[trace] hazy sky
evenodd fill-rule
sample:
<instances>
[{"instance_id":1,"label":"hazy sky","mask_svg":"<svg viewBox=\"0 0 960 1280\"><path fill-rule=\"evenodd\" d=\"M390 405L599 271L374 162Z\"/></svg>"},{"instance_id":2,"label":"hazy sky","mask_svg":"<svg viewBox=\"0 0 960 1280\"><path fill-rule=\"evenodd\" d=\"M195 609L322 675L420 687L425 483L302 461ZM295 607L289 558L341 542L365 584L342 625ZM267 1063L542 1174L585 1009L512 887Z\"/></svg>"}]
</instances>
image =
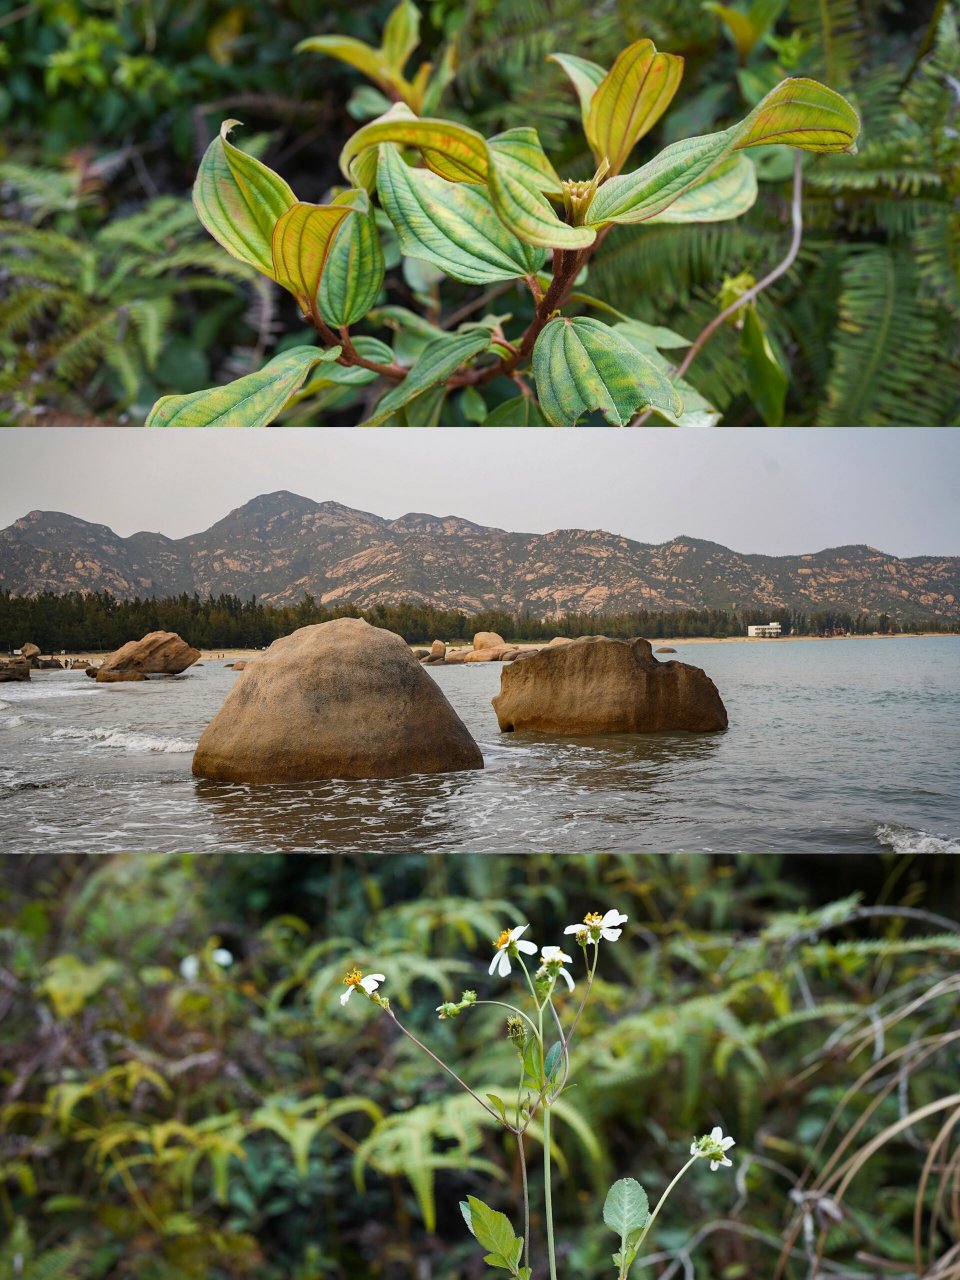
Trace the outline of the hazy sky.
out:
<instances>
[{"instance_id":1,"label":"hazy sky","mask_svg":"<svg viewBox=\"0 0 960 1280\"><path fill-rule=\"evenodd\" d=\"M123 535L146 529L177 537L199 531L257 494L284 488L319 501L330 499L390 518L412 511L457 515L510 530L543 532L562 527L603 528L642 541L663 542L680 533L720 542L739 551L790 554L864 542L897 555L960 554L960 431L947 429L743 430L694 431L410 430L144 430L118 429L4 432L0 484L0 528L32 509L57 510L107 525Z\"/></svg>"}]
</instances>

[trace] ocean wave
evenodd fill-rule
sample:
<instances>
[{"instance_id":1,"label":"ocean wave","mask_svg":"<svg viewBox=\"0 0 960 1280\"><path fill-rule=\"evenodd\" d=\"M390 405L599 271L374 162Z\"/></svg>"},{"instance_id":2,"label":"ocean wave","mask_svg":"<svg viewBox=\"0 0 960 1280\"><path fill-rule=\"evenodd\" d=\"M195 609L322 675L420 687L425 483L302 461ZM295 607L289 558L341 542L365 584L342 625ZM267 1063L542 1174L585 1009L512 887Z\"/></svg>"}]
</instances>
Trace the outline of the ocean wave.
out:
<instances>
[{"instance_id":1,"label":"ocean wave","mask_svg":"<svg viewBox=\"0 0 960 1280\"><path fill-rule=\"evenodd\" d=\"M17 714L6 716L0 716L0 727L5 728L15 728L20 727L30 722L30 718L26 716Z\"/></svg>"},{"instance_id":2,"label":"ocean wave","mask_svg":"<svg viewBox=\"0 0 960 1280\"><path fill-rule=\"evenodd\" d=\"M55 730L42 740L49 742L76 741L97 748L107 748L137 752L176 753L192 753L196 748L197 742L179 738L171 738L111 728L98 728L84 729L68 727Z\"/></svg>"},{"instance_id":3,"label":"ocean wave","mask_svg":"<svg viewBox=\"0 0 960 1280\"><path fill-rule=\"evenodd\" d=\"M883 823L878 825L874 833L878 843L900 854L931 854L935 853L960 854L960 841L889 823Z\"/></svg>"},{"instance_id":4,"label":"ocean wave","mask_svg":"<svg viewBox=\"0 0 960 1280\"><path fill-rule=\"evenodd\" d=\"M4 693L4 699L10 698L17 702L24 701L45 700L67 698L82 696L98 696L101 691L94 682L88 681L82 687L75 682L68 687L39 687L29 682L25 682L6 689Z\"/></svg>"}]
</instances>

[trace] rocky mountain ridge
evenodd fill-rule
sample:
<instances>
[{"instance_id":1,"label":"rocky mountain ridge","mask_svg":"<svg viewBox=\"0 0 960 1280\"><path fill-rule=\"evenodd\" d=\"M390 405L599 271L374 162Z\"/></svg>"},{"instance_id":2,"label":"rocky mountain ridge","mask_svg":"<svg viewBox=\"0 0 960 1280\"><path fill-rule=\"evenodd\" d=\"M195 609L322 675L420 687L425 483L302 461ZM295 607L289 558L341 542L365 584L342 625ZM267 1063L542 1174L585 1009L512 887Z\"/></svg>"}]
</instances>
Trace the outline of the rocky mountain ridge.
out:
<instances>
[{"instance_id":1,"label":"rocky mountain ridge","mask_svg":"<svg viewBox=\"0 0 960 1280\"><path fill-rule=\"evenodd\" d=\"M829 608L913 618L956 618L960 613L960 556L920 556L902 559L863 545L834 548L799 556L744 555L713 542L680 536L662 544L641 543L603 530L559 529L542 535L485 527L459 517L411 513L393 521L330 501L320 503L282 490L254 498L202 532L178 540L146 531L122 538L106 526L58 512L32 511L0 532L0 588L15 595L106 591L119 598L225 593L279 605L294 604L307 594L323 604L419 603L473 613L496 607L546 618L576 612L597 613L694 608Z\"/></svg>"}]
</instances>

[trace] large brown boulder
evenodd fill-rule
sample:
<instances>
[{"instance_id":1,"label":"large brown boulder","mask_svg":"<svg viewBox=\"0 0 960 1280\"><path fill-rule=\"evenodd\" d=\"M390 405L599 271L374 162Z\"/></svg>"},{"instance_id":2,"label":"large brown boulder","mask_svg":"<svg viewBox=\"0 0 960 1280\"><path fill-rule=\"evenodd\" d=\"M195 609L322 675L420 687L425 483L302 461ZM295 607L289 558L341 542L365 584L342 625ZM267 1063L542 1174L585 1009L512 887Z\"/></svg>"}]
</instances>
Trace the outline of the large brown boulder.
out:
<instances>
[{"instance_id":1,"label":"large brown boulder","mask_svg":"<svg viewBox=\"0 0 960 1280\"><path fill-rule=\"evenodd\" d=\"M180 674L200 658L200 651L187 644L179 635L169 632L151 632L138 641L130 641L107 658L101 665L100 671L137 671L143 674Z\"/></svg>"},{"instance_id":2,"label":"large brown boulder","mask_svg":"<svg viewBox=\"0 0 960 1280\"><path fill-rule=\"evenodd\" d=\"M477 632L473 638L473 650L477 651L494 648L502 648L506 645L503 637L496 633L490 632Z\"/></svg>"},{"instance_id":3,"label":"large brown boulder","mask_svg":"<svg viewBox=\"0 0 960 1280\"><path fill-rule=\"evenodd\" d=\"M675 661L657 662L648 640L623 641L591 636L565 645L547 647L504 668L501 678L501 692L492 700L501 731L533 731L572 736L618 733L645 733L679 730L709 732L727 728L727 714L715 685L701 669Z\"/></svg>"},{"instance_id":4,"label":"large brown boulder","mask_svg":"<svg viewBox=\"0 0 960 1280\"><path fill-rule=\"evenodd\" d=\"M103 684L108 683L139 682L146 681L146 676L140 671L126 671L106 670L102 667L95 672L95 682Z\"/></svg>"},{"instance_id":5,"label":"large brown boulder","mask_svg":"<svg viewBox=\"0 0 960 1280\"><path fill-rule=\"evenodd\" d=\"M0 683L30 681L30 662L21 657L15 657L8 659L0 660Z\"/></svg>"},{"instance_id":6,"label":"large brown boulder","mask_svg":"<svg viewBox=\"0 0 960 1280\"><path fill-rule=\"evenodd\" d=\"M430 645L429 655L433 658L438 658L442 659L445 657L447 648L446 643L440 640L436 640Z\"/></svg>"},{"instance_id":7,"label":"large brown boulder","mask_svg":"<svg viewBox=\"0 0 960 1280\"><path fill-rule=\"evenodd\" d=\"M20 651L21 656L29 663L33 665L40 656L41 652L40 648L35 644L29 642L22 645Z\"/></svg>"},{"instance_id":8,"label":"large brown boulder","mask_svg":"<svg viewBox=\"0 0 960 1280\"><path fill-rule=\"evenodd\" d=\"M328 778L376 778L483 768L481 751L432 678L422 668L400 636L357 619L345 618L302 628L274 642L233 687L215 718L204 730L193 759L193 775L224 781L255 783L306 781Z\"/></svg>"}]
</instances>

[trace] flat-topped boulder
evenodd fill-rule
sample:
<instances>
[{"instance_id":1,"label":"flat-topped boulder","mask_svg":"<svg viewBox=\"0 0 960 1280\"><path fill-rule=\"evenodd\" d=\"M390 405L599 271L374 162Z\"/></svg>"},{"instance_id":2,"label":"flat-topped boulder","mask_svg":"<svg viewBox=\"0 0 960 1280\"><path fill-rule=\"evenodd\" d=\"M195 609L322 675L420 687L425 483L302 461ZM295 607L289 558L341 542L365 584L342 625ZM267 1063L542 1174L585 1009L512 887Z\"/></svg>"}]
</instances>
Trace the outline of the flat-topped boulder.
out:
<instances>
[{"instance_id":1,"label":"flat-topped boulder","mask_svg":"<svg viewBox=\"0 0 960 1280\"><path fill-rule=\"evenodd\" d=\"M128 642L112 654L101 664L99 671L135 671L145 675L156 674L179 674L198 661L201 655L199 650L188 645L177 633L158 631L147 634L139 640Z\"/></svg>"},{"instance_id":2,"label":"flat-topped boulder","mask_svg":"<svg viewBox=\"0 0 960 1280\"><path fill-rule=\"evenodd\" d=\"M30 662L21 656L7 659L0 659L0 683L30 681Z\"/></svg>"},{"instance_id":3,"label":"flat-topped boulder","mask_svg":"<svg viewBox=\"0 0 960 1280\"><path fill-rule=\"evenodd\" d=\"M675 661L658 662L647 640L624 641L591 636L565 645L547 646L536 654L523 654L502 671L500 692L492 701L501 731L534 731L567 736L676 731L711 732L727 728L727 713L715 685L702 669Z\"/></svg>"},{"instance_id":4,"label":"flat-topped boulder","mask_svg":"<svg viewBox=\"0 0 960 1280\"><path fill-rule=\"evenodd\" d=\"M352 617L304 627L274 642L233 687L218 713L202 734L193 759L193 775L222 781L254 783L310 781L328 778L379 778L483 768L482 753L434 680L428 675L400 636Z\"/></svg>"},{"instance_id":5,"label":"flat-topped boulder","mask_svg":"<svg viewBox=\"0 0 960 1280\"><path fill-rule=\"evenodd\" d=\"M142 672L129 670L118 671L114 670L107 670L101 667L94 673L96 682L101 684L112 683L145 682L147 678Z\"/></svg>"},{"instance_id":6,"label":"flat-topped boulder","mask_svg":"<svg viewBox=\"0 0 960 1280\"><path fill-rule=\"evenodd\" d=\"M486 649L503 648L506 643L501 635L493 632L477 632L473 638L473 650L478 651Z\"/></svg>"}]
</instances>

